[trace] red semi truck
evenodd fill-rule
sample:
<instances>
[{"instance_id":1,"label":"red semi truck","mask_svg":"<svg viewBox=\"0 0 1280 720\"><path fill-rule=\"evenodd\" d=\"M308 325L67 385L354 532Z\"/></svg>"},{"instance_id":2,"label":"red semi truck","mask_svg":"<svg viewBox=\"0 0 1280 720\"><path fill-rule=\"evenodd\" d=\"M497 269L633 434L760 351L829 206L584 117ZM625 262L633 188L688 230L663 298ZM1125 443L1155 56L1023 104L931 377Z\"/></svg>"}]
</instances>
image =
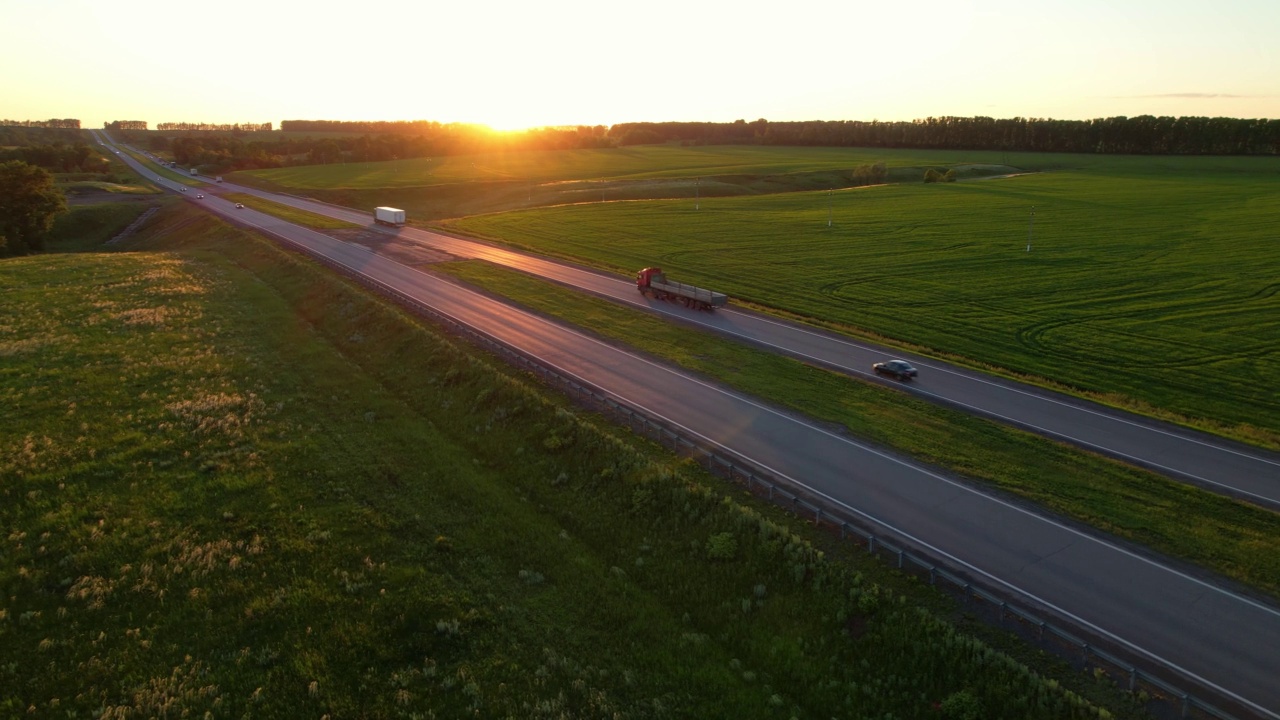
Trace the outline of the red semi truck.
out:
<instances>
[{"instance_id":1,"label":"red semi truck","mask_svg":"<svg viewBox=\"0 0 1280 720\"><path fill-rule=\"evenodd\" d=\"M668 280L660 267L649 267L638 272L636 276L637 286L640 292L645 295L652 295L657 299L678 301L688 307L710 311L727 303L728 295Z\"/></svg>"}]
</instances>

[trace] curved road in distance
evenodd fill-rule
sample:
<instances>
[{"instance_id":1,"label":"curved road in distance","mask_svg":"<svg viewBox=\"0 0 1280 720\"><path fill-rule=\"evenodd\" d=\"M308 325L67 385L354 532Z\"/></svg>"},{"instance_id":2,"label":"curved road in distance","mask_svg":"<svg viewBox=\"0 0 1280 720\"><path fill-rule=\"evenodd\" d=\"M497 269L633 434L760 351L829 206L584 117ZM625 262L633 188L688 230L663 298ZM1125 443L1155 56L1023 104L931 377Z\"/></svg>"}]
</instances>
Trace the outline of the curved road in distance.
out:
<instances>
[{"instance_id":1,"label":"curved road in distance","mask_svg":"<svg viewBox=\"0 0 1280 720\"><path fill-rule=\"evenodd\" d=\"M1280 454L1252 447L1066 395L784 321L761 314L730 307L709 314L641 296L631 280L483 243L419 229L384 229L390 241L423 244L463 258L481 259L514 268L630 306L643 308L852 375L888 384L932 401L956 407L1159 472L1164 475L1280 511ZM223 183L218 188L250 194L310 212L366 226L371 225L371 214L306 199ZM870 371L872 363L892 357L906 358L922 370L921 377L907 384L881 380Z\"/></svg>"},{"instance_id":2,"label":"curved road in distance","mask_svg":"<svg viewBox=\"0 0 1280 720\"><path fill-rule=\"evenodd\" d=\"M1280 685L1275 682L1280 662L1280 610L1133 552L1104 538L1065 525L951 479L937 471L837 435L799 418L592 338L570 328L382 257L362 246L346 243L251 209L235 210L230 202L206 197L202 206L322 256L535 357L564 374L601 388L621 402L662 418L687 433L824 497L877 525L903 542L947 563L982 585L1017 595L1040 610L1068 620L1122 648L1235 699L1259 716L1280 719Z\"/></svg>"}]
</instances>

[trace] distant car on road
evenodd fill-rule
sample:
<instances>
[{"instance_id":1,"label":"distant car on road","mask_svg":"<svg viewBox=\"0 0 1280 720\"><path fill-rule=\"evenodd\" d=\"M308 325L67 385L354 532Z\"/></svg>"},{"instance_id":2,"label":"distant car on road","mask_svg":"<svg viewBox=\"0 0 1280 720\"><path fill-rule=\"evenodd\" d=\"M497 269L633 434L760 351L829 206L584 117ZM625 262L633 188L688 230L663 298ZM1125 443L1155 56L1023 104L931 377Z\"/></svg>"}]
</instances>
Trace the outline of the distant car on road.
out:
<instances>
[{"instance_id":1,"label":"distant car on road","mask_svg":"<svg viewBox=\"0 0 1280 720\"><path fill-rule=\"evenodd\" d=\"M235 206L235 208L239 209L243 209L245 206L241 203L236 203Z\"/></svg>"},{"instance_id":2,"label":"distant car on road","mask_svg":"<svg viewBox=\"0 0 1280 720\"><path fill-rule=\"evenodd\" d=\"M918 370L905 361L896 359L890 361L875 363L873 367L874 372L878 374L891 376L901 381L907 381L918 376Z\"/></svg>"},{"instance_id":3,"label":"distant car on road","mask_svg":"<svg viewBox=\"0 0 1280 720\"><path fill-rule=\"evenodd\" d=\"M204 199L204 195L202 194L197 194L196 197L198 199Z\"/></svg>"}]
</instances>

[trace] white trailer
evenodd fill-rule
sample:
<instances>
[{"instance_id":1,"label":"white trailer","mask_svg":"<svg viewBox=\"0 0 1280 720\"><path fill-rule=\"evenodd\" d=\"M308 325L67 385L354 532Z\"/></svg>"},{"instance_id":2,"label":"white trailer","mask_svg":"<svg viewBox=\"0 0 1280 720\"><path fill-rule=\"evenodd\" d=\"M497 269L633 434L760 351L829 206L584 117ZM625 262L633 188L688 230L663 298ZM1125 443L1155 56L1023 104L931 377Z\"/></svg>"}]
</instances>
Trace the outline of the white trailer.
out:
<instances>
[{"instance_id":1,"label":"white trailer","mask_svg":"<svg viewBox=\"0 0 1280 720\"><path fill-rule=\"evenodd\" d=\"M374 214L374 219L377 224L399 227L405 226L405 210L388 207L376 207Z\"/></svg>"}]
</instances>

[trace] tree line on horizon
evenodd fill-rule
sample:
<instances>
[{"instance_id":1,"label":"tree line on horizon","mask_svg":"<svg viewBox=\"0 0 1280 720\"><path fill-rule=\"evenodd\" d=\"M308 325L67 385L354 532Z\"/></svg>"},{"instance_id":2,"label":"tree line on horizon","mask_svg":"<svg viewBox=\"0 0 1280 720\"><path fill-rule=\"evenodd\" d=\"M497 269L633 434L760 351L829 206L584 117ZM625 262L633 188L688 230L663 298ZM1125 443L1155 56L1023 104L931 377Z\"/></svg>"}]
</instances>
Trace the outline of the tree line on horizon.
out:
<instances>
[{"instance_id":1,"label":"tree line on horizon","mask_svg":"<svg viewBox=\"0 0 1280 720\"><path fill-rule=\"evenodd\" d=\"M857 147L1116 154L1205 155L1280 155L1280 120L1213 117L1159 117L1146 115L1134 117L1114 117L1080 121L1027 118L996 119L987 117L934 117L906 122L833 121L772 122L762 119L748 123L742 119L731 123L688 122L624 123L611 126L608 135L622 145L661 143L677 141L698 144L750 144L796 146Z\"/></svg>"},{"instance_id":2,"label":"tree line on horizon","mask_svg":"<svg viewBox=\"0 0 1280 720\"><path fill-rule=\"evenodd\" d=\"M426 122L380 123L345 123L341 121L317 121L307 129L289 128L282 123L282 130L295 134L301 132L324 132L324 137L284 137L244 138L222 134L187 134L168 136L155 131L144 134L122 133L122 138L131 143L144 145L154 152L169 152L181 166L200 167L210 172L272 168L291 165L381 161L399 159L504 151L559 150L614 146L605 126L583 126L571 129L548 128L516 134L499 134L482 126ZM376 134L368 131L379 126L385 131ZM341 126L346 126L352 133L344 135Z\"/></svg>"},{"instance_id":3,"label":"tree line on horizon","mask_svg":"<svg viewBox=\"0 0 1280 720\"><path fill-rule=\"evenodd\" d=\"M285 120L279 124L282 131L416 138L413 142L333 138L342 159L359 161L501 150L575 149L675 142L695 144L742 144L1124 154L1280 155L1280 120L1218 117L1141 115L1079 120L1057 120L1049 118L932 117L908 121L805 121L663 122L618 123L612 126L586 126L530 129L521 133L496 133L485 126L427 121L375 121ZM159 123L157 131L270 132L272 123ZM19 120L0 120L0 127L80 129L79 119ZM146 121L107 122L108 130L146 130ZM312 161L292 153L273 162ZM328 146L317 155L320 163L333 156ZM266 155L283 155L267 150Z\"/></svg>"},{"instance_id":4,"label":"tree line on horizon","mask_svg":"<svg viewBox=\"0 0 1280 720\"><path fill-rule=\"evenodd\" d=\"M270 122L262 123L240 123L224 124L180 122L164 122L157 124L156 129L160 131L199 131L245 133L262 132L271 132L274 124ZM143 127L130 129L147 129Z\"/></svg>"},{"instance_id":5,"label":"tree line on horizon","mask_svg":"<svg viewBox=\"0 0 1280 720\"><path fill-rule=\"evenodd\" d=\"M7 119L0 119L0 127L50 128L65 129L80 129L81 125L79 119L59 119L37 120L26 120L22 121Z\"/></svg>"}]
</instances>

